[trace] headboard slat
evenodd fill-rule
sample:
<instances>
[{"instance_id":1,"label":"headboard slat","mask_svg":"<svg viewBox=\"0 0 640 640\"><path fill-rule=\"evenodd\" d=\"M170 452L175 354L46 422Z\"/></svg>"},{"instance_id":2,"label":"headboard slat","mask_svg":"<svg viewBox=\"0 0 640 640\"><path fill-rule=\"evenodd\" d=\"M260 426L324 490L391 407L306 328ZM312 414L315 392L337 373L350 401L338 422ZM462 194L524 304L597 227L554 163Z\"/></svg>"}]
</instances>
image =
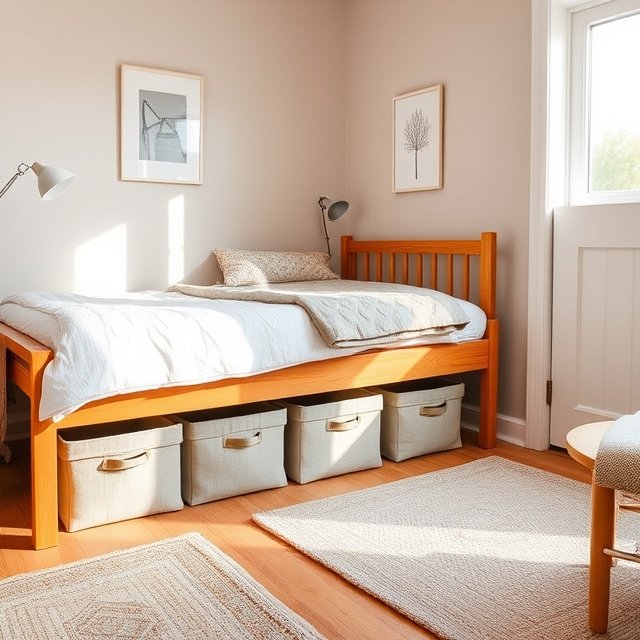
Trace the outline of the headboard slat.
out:
<instances>
[{"instance_id":1,"label":"headboard slat","mask_svg":"<svg viewBox=\"0 0 640 640\"><path fill-rule=\"evenodd\" d=\"M431 256L431 279L430 288L434 290L438 290L438 254L434 252Z\"/></svg>"},{"instance_id":2,"label":"headboard slat","mask_svg":"<svg viewBox=\"0 0 640 640\"><path fill-rule=\"evenodd\" d=\"M462 296L465 300L469 300L470 296L470 259L469 255L464 255L463 258L462 286Z\"/></svg>"},{"instance_id":3,"label":"headboard slat","mask_svg":"<svg viewBox=\"0 0 640 640\"><path fill-rule=\"evenodd\" d=\"M368 252L364 254L364 263L363 267L364 271L364 280L370 280L370 253Z\"/></svg>"},{"instance_id":4,"label":"headboard slat","mask_svg":"<svg viewBox=\"0 0 640 640\"><path fill-rule=\"evenodd\" d=\"M454 258L453 254L447 254L447 274L446 291L449 295L453 295L453 258Z\"/></svg>"}]
</instances>

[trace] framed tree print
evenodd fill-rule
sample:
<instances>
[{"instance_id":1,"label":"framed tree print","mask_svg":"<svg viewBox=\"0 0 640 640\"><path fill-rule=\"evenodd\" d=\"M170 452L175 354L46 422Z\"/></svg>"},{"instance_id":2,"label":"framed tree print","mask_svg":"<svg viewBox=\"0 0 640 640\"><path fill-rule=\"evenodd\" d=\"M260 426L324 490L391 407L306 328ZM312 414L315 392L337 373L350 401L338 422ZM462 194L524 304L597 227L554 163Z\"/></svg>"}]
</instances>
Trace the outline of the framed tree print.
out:
<instances>
[{"instance_id":1,"label":"framed tree print","mask_svg":"<svg viewBox=\"0 0 640 640\"><path fill-rule=\"evenodd\" d=\"M194 184L202 184L202 115L203 77L198 75L121 64L121 179L126 180Z\"/></svg>"},{"instance_id":2,"label":"framed tree print","mask_svg":"<svg viewBox=\"0 0 640 640\"><path fill-rule=\"evenodd\" d=\"M442 189L443 85L439 84L420 90L397 96L393 101L393 192L402 192L437 189Z\"/></svg>"}]
</instances>

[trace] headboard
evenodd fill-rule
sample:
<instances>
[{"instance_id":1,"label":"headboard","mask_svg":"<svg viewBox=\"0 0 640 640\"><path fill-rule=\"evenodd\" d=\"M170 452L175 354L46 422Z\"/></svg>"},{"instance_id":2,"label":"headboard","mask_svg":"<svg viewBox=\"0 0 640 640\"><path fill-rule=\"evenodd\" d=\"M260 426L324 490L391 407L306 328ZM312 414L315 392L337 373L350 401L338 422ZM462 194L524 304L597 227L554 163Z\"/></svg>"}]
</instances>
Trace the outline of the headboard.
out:
<instances>
[{"instance_id":1,"label":"headboard","mask_svg":"<svg viewBox=\"0 0 640 640\"><path fill-rule=\"evenodd\" d=\"M478 240L378 240L364 241L354 240L352 236L342 236L341 251L341 277L345 279L371 280L425 286L467 300L475 302L483 309L489 319L495 318L496 310L496 232L483 232Z\"/></svg>"}]
</instances>

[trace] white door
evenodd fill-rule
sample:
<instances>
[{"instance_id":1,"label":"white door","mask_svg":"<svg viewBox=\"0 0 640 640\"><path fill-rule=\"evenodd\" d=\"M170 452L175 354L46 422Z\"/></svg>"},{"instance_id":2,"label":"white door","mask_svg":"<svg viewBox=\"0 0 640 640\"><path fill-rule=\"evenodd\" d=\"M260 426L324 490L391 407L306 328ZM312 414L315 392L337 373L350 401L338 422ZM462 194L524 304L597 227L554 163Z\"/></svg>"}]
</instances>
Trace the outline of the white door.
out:
<instances>
[{"instance_id":1,"label":"white door","mask_svg":"<svg viewBox=\"0 0 640 640\"><path fill-rule=\"evenodd\" d=\"M613 418L640 410L640 204L615 204L556 208L554 212L553 317L552 340L552 392L550 440L552 445L565 447L566 432L579 424Z\"/></svg>"},{"instance_id":2,"label":"white door","mask_svg":"<svg viewBox=\"0 0 640 640\"><path fill-rule=\"evenodd\" d=\"M553 222L553 310L551 368L552 387L550 443L564 448L566 432L579 424L617 417L640 409L640 116L640 88L637 62L640 57L640 0L610 0L606 2L587 2L571 14L571 48L568 56L570 75L568 180L569 207L554 208Z\"/></svg>"}]
</instances>

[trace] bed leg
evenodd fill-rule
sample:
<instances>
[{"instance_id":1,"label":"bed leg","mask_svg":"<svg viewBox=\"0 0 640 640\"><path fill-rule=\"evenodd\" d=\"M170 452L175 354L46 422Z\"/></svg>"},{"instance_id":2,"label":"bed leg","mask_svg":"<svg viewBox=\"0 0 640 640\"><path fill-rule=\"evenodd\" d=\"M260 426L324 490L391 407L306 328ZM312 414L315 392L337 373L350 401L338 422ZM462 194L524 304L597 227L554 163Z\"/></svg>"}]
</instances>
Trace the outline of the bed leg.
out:
<instances>
[{"instance_id":1,"label":"bed leg","mask_svg":"<svg viewBox=\"0 0 640 640\"><path fill-rule=\"evenodd\" d=\"M57 468L57 430L53 424L45 425L39 422L32 417L31 448L31 467L32 541L35 549L42 549L57 546L58 542Z\"/></svg>"},{"instance_id":2,"label":"bed leg","mask_svg":"<svg viewBox=\"0 0 640 640\"><path fill-rule=\"evenodd\" d=\"M489 365L487 369L481 371L480 382L480 412L479 447L490 449L496 447L497 409L498 383L498 354L499 322L496 318L488 320L486 335L489 341Z\"/></svg>"}]
</instances>

